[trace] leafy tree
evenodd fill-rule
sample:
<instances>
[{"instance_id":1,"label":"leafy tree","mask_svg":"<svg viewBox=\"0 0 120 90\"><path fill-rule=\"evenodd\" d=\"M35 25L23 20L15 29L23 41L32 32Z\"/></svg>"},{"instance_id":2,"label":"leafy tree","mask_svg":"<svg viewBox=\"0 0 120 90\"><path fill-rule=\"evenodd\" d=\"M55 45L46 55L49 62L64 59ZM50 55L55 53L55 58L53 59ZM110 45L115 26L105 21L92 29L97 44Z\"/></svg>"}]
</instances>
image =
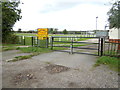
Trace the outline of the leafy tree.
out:
<instances>
[{"instance_id":1,"label":"leafy tree","mask_svg":"<svg viewBox=\"0 0 120 90\"><path fill-rule=\"evenodd\" d=\"M57 34L58 31L57 30L59 29L55 28L49 28L49 29L48 33L51 34Z\"/></svg>"},{"instance_id":2,"label":"leafy tree","mask_svg":"<svg viewBox=\"0 0 120 90\"><path fill-rule=\"evenodd\" d=\"M110 26L108 27L113 28L120 28L120 1L115 1L117 2L113 3L112 7L107 14L109 15L108 21L109 21Z\"/></svg>"},{"instance_id":3,"label":"leafy tree","mask_svg":"<svg viewBox=\"0 0 120 90\"><path fill-rule=\"evenodd\" d=\"M2 5L2 39L3 43L10 41L7 39L10 38L8 39L12 38L11 35L13 35L13 29L12 29L14 25L16 22L17 20L18 22L21 18L20 13L21 13L21 9L18 8L18 5L21 3L18 1L13 2L7 1L9 2L0 2L0 5Z\"/></svg>"},{"instance_id":4,"label":"leafy tree","mask_svg":"<svg viewBox=\"0 0 120 90\"><path fill-rule=\"evenodd\" d=\"M65 28L63 31L63 34L68 34L68 32Z\"/></svg>"},{"instance_id":5,"label":"leafy tree","mask_svg":"<svg viewBox=\"0 0 120 90\"><path fill-rule=\"evenodd\" d=\"M53 32L53 34L57 34L58 30L56 27Z\"/></svg>"},{"instance_id":6,"label":"leafy tree","mask_svg":"<svg viewBox=\"0 0 120 90\"><path fill-rule=\"evenodd\" d=\"M53 28L49 28L49 29L48 33L51 34L53 33Z\"/></svg>"},{"instance_id":7,"label":"leafy tree","mask_svg":"<svg viewBox=\"0 0 120 90\"><path fill-rule=\"evenodd\" d=\"M30 31L26 31L29 33L34 33L34 30L28 30Z\"/></svg>"},{"instance_id":8,"label":"leafy tree","mask_svg":"<svg viewBox=\"0 0 120 90\"><path fill-rule=\"evenodd\" d=\"M19 28L18 31L20 34L22 32L21 28Z\"/></svg>"}]
</instances>

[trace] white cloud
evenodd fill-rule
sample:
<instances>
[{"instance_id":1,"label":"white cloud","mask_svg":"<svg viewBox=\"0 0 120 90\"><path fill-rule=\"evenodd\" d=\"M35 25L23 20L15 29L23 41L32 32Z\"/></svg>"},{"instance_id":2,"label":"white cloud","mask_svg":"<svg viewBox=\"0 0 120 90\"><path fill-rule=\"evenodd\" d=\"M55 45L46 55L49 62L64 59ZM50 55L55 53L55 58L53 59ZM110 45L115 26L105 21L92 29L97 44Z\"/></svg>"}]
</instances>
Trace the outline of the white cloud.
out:
<instances>
[{"instance_id":1,"label":"white cloud","mask_svg":"<svg viewBox=\"0 0 120 90\"><path fill-rule=\"evenodd\" d=\"M62 30L62 29L75 30L90 30L95 29L96 21L96 16L98 16L98 29L104 29L104 25L107 23L104 21L107 21L106 14L109 9L109 6L105 6L104 3L106 3L110 0L89 0L89 2L87 2L88 0L84 1L86 0L36 0L36 2L33 2L33 0L24 0L23 2L24 4L20 6L22 10L22 16L23 18L18 22L16 24L14 28L16 31L18 28L22 28L22 30L34 30L38 28L50 28L48 27L58 28ZM64 3L66 4L62 6L62 7L60 6ZM98 3L100 3L101 4L99 6ZM101 5L102 2L103 5ZM77 2L78 4L75 3ZM54 9L55 8L57 9Z\"/></svg>"}]
</instances>

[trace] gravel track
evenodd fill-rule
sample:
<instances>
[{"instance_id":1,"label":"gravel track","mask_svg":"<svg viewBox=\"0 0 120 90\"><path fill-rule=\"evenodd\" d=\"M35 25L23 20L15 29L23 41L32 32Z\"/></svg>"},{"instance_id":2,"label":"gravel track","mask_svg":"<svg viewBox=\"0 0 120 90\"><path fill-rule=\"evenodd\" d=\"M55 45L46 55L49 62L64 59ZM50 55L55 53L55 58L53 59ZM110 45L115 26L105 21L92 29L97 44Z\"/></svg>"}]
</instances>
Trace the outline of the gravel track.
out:
<instances>
[{"instance_id":1,"label":"gravel track","mask_svg":"<svg viewBox=\"0 0 120 90\"><path fill-rule=\"evenodd\" d=\"M3 65L3 70L2 74L3 84L3 88L118 88L118 73L109 69L107 66L103 65L101 65L97 67L93 67L94 64L97 59L97 56L88 55L78 54L71 54L63 52L50 52L52 53L47 53L32 57L31 59L21 60L23 61L11 62L6 62L4 59L2 63ZM48 65L61 65L61 67L66 67L70 69L68 70L67 70L63 72L51 74L47 69L46 67L50 66ZM30 77L30 74L31 75L33 76Z\"/></svg>"}]
</instances>

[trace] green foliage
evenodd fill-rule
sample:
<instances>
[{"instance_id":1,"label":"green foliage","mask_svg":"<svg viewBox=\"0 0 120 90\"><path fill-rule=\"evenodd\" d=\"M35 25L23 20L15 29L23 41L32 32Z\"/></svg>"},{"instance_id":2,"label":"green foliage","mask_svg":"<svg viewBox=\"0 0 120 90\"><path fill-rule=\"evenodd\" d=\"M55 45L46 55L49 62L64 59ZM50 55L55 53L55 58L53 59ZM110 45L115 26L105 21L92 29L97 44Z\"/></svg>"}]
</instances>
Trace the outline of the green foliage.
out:
<instances>
[{"instance_id":1,"label":"green foliage","mask_svg":"<svg viewBox=\"0 0 120 90\"><path fill-rule=\"evenodd\" d=\"M4 43L16 44L17 44L19 40L18 36L17 36L13 33L14 34L9 34L9 36L7 35L5 40L7 41Z\"/></svg>"},{"instance_id":2,"label":"green foliage","mask_svg":"<svg viewBox=\"0 0 120 90\"><path fill-rule=\"evenodd\" d=\"M18 6L20 2L19 1L13 2L7 1L9 2L1 2L0 5L2 5L2 40L4 43L8 42L12 35L14 33L12 28L16 22L17 20L18 22L21 18L20 14L22 12L20 11L22 10L18 9Z\"/></svg>"},{"instance_id":3,"label":"green foliage","mask_svg":"<svg viewBox=\"0 0 120 90\"><path fill-rule=\"evenodd\" d=\"M58 30L59 29L55 28L52 34L57 34Z\"/></svg>"},{"instance_id":4,"label":"green foliage","mask_svg":"<svg viewBox=\"0 0 120 90\"><path fill-rule=\"evenodd\" d=\"M14 58L21 60L30 58L32 55L28 55L24 56L17 56Z\"/></svg>"},{"instance_id":5,"label":"green foliage","mask_svg":"<svg viewBox=\"0 0 120 90\"><path fill-rule=\"evenodd\" d=\"M69 48L61 47L53 47L53 50L67 50Z\"/></svg>"},{"instance_id":6,"label":"green foliage","mask_svg":"<svg viewBox=\"0 0 120 90\"><path fill-rule=\"evenodd\" d=\"M65 28L63 31L63 34L68 34L68 32Z\"/></svg>"},{"instance_id":7,"label":"green foliage","mask_svg":"<svg viewBox=\"0 0 120 90\"><path fill-rule=\"evenodd\" d=\"M31 38L32 37L25 37L25 45L32 45ZM16 33L16 35L20 35L23 36L21 35L26 36L36 36L36 34L28 33ZM60 35L56 34L57 35L48 35L51 36L74 36L72 37L77 36L77 35L68 34L64 35ZM77 41L82 41L87 40L92 38L79 38L76 40L77 39L73 39ZM62 38L60 39L63 41L71 41L71 38L68 38L69 39L67 40L67 38ZM64 43L58 42L54 42L54 44L66 44ZM59 41L59 38L55 38L54 40ZM69 44L71 43L66 43ZM80 36L78 36L78 37L79 37Z\"/></svg>"},{"instance_id":8,"label":"green foliage","mask_svg":"<svg viewBox=\"0 0 120 90\"><path fill-rule=\"evenodd\" d=\"M120 71L120 59L115 57L103 56L99 58L98 59L95 65L93 66L99 66L101 64L107 65L112 69L118 71Z\"/></svg>"},{"instance_id":9,"label":"green foliage","mask_svg":"<svg viewBox=\"0 0 120 90\"><path fill-rule=\"evenodd\" d=\"M3 46L2 51L14 50L18 49L16 48L18 47L4 47Z\"/></svg>"},{"instance_id":10,"label":"green foliage","mask_svg":"<svg viewBox=\"0 0 120 90\"><path fill-rule=\"evenodd\" d=\"M57 28L49 28L49 29L48 33L51 34L57 34L58 30Z\"/></svg>"},{"instance_id":11,"label":"green foliage","mask_svg":"<svg viewBox=\"0 0 120 90\"><path fill-rule=\"evenodd\" d=\"M37 34L29 33L16 33L16 35L25 36L36 36L38 34L36 33Z\"/></svg>"},{"instance_id":12,"label":"green foliage","mask_svg":"<svg viewBox=\"0 0 120 90\"><path fill-rule=\"evenodd\" d=\"M22 46L20 44L2 44L3 47L11 47Z\"/></svg>"},{"instance_id":13,"label":"green foliage","mask_svg":"<svg viewBox=\"0 0 120 90\"><path fill-rule=\"evenodd\" d=\"M21 33L22 31L20 27L18 30L18 33Z\"/></svg>"},{"instance_id":14,"label":"green foliage","mask_svg":"<svg viewBox=\"0 0 120 90\"><path fill-rule=\"evenodd\" d=\"M120 28L120 1L116 1L113 5L112 7L107 14L109 15L108 22L109 20L110 28Z\"/></svg>"},{"instance_id":15,"label":"green foliage","mask_svg":"<svg viewBox=\"0 0 120 90\"><path fill-rule=\"evenodd\" d=\"M36 52L43 53L51 52L52 51L48 48L44 48L36 47L25 47L23 48L24 47L17 49L20 50L25 53L32 53Z\"/></svg>"},{"instance_id":16,"label":"green foliage","mask_svg":"<svg viewBox=\"0 0 120 90\"><path fill-rule=\"evenodd\" d=\"M12 60L8 60L8 62L13 62L22 60L31 58L33 56L31 55L27 55L25 56L17 56L13 59Z\"/></svg>"},{"instance_id":17,"label":"green foliage","mask_svg":"<svg viewBox=\"0 0 120 90\"><path fill-rule=\"evenodd\" d=\"M49 48L45 48L35 47L23 47L25 48L21 47L23 48L18 48L16 49L20 50L25 53L34 53L32 54L37 55L43 53L48 53L53 51ZM54 47L54 50L66 50L68 48L58 47Z\"/></svg>"},{"instance_id":18,"label":"green foliage","mask_svg":"<svg viewBox=\"0 0 120 90\"><path fill-rule=\"evenodd\" d=\"M51 34L53 34L54 29L53 28L49 28L49 29L48 33Z\"/></svg>"}]
</instances>

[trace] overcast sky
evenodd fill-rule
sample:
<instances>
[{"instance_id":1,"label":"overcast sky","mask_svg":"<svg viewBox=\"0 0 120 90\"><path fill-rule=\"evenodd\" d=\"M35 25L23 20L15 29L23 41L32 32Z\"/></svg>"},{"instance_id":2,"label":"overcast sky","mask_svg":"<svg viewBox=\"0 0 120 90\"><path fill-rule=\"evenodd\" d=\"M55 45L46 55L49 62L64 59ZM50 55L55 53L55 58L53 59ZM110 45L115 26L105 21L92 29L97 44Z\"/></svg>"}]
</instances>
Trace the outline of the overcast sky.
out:
<instances>
[{"instance_id":1,"label":"overcast sky","mask_svg":"<svg viewBox=\"0 0 120 90\"><path fill-rule=\"evenodd\" d=\"M18 30L18 28L20 28L25 31L28 30L34 30L38 28L57 28L60 30L66 29L69 30L77 30L75 31L82 30L92 30L96 29L96 18L98 15L97 24L97 29L101 29L103 30L105 26L108 22L107 21L107 17L108 19L107 13L109 10L111 6L107 4L112 0L20 0L25 4L21 4L20 7L22 11L22 19L15 24L14 29L14 30ZM106 3L107 5L105 5Z\"/></svg>"}]
</instances>

